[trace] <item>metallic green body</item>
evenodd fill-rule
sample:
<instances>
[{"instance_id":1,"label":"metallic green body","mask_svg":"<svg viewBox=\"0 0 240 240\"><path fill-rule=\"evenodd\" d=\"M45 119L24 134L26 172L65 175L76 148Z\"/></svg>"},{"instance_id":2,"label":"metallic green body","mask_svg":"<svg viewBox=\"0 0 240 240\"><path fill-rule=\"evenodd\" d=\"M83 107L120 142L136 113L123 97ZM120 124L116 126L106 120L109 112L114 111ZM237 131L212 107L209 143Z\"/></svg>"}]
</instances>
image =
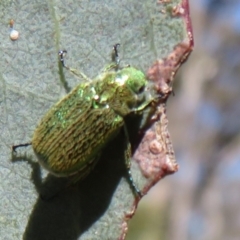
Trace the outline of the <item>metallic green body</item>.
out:
<instances>
[{"instance_id":1,"label":"metallic green body","mask_svg":"<svg viewBox=\"0 0 240 240\"><path fill-rule=\"evenodd\" d=\"M147 83L145 76L142 72L132 67L126 67L118 70L115 65L109 65L100 75L90 82L81 84L76 87L67 95L52 107L45 115L36 129L33 136L32 143L33 148L41 164L54 175L61 176L68 176L76 174L81 178L87 175L95 165L103 148L117 135L122 127L126 130L124 124L124 118L130 114L137 114L146 108L153 100L147 100L144 89ZM130 167L130 159L126 159L126 163L128 168ZM129 146L126 155L131 155ZM79 73L80 77L86 75Z\"/></svg>"}]
</instances>

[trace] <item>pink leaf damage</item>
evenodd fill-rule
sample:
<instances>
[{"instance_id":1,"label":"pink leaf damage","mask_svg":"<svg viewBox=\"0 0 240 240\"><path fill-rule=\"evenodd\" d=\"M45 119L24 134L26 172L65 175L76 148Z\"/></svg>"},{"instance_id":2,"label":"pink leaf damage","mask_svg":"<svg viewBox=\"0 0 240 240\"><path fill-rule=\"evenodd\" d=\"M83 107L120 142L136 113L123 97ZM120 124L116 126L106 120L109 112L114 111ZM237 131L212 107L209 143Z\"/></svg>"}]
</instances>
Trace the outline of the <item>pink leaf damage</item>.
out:
<instances>
[{"instance_id":1,"label":"pink leaf damage","mask_svg":"<svg viewBox=\"0 0 240 240\"><path fill-rule=\"evenodd\" d=\"M149 69L148 68L147 75L149 80L153 85L156 92L164 96L157 104L155 113L152 118L152 125L144 133L141 141L133 156L133 161L136 161L143 175L146 179L146 183L142 190L145 195L150 188L162 178L177 171L179 167L175 158L173 147L168 129L168 122L166 112L166 103L168 98L173 92L172 88L175 75L180 66L185 62L192 50L194 46L191 23L189 16L189 6L187 0L183 0L182 3L172 8L172 16L174 17L183 18L187 31L187 38L175 46L173 50L166 58L155 61ZM140 199L136 199L133 205L132 212L125 214L125 218L122 225L122 236L118 239L125 239L127 228L126 221L133 216L138 203ZM169 2L169 0L157 2L163 4Z\"/></svg>"}]
</instances>

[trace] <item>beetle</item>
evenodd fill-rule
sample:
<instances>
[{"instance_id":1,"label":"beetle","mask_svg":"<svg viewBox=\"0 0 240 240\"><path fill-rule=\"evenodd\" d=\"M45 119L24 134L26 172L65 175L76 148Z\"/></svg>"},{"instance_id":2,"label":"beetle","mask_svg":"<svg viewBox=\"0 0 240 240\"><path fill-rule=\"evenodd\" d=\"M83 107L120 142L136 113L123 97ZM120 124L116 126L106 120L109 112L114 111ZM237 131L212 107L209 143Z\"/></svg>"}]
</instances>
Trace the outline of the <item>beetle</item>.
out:
<instances>
[{"instance_id":1,"label":"beetle","mask_svg":"<svg viewBox=\"0 0 240 240\"><path fill-rule=\"evenodd\" d=\"M147 94L146 86L148 82L143 72L131 66L127 66L120 68L119 64L118 51L119 44L114 44L112 54L112 62L104 68L102 72L92 80L88 78L82 73L65 65L64 58L66 50L59 51L59 57L63 67L67 69L72 73L85 80L85 82L78 85L68 94L48 110L34 131L31 143L21 144L12 147L14 153L18 147L31 145L38 159L40 164L52 174L59 177L63 177L74 176L74 183L88 175L97 163L102 151L107 145L112 140L118 135L121 129L125 130L126 148L124 153L127 172L130 185L135 194L141 196L141 192L136 186L132 178L130 167L132 153L125 122L126 116L140 114L157 100L151 94Z\"/></svg>"}]
</instances>

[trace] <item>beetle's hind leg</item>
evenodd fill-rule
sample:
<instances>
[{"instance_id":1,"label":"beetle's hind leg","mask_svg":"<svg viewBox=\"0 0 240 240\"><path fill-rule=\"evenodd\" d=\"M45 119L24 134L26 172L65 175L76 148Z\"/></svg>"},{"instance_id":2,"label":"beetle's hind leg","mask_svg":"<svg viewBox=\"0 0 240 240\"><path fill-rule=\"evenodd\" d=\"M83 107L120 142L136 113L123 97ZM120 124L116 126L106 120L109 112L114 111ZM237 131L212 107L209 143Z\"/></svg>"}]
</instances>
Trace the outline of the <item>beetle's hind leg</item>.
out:
<instances>
[{"instance_id":1,"label":"beetle's hind leg","mask_svg":"<svg viewBox=\"0 0 240 240\"><path fill-rule=\"evenodd\" d=\"M135 196L140 197L140 199L143 195L141 191L138 188L134 182L133 177L132 179L131 166L131 159L132 155L131 146L129 139L128 133L125 124L124 125L124 131L126 139L126 148L124 152L125 164L125 165L127 169L126 177Z\"/></svg>"},{"instance_id":2,"label":"beetle's hind leg","mask_svg":"<svg viewBox=\"0 0 240 240\"><path fill-rule=\"evenodd\" d=\"M86 81L91 82L91 78L90 80L85 74L80 71L77 70L69 67L65 65L64 56L66 55L67 51L65 50L60 50L58 53L60 61L63 67L70 71L71 73L81 79L84 79Z\"/></svg>"},{"instance_id":3,"label":"beetle's hind leg","mask_svg":"<svg viewBox=\"0 0 240 240\"><path fill-rule=\"evenodd\" d=\"M14 145L12 147L12 152L16 152L16 149L22 147L26 147L32 145L32 143L26 143L22 144Z\"/></svg>"}]
</instances>

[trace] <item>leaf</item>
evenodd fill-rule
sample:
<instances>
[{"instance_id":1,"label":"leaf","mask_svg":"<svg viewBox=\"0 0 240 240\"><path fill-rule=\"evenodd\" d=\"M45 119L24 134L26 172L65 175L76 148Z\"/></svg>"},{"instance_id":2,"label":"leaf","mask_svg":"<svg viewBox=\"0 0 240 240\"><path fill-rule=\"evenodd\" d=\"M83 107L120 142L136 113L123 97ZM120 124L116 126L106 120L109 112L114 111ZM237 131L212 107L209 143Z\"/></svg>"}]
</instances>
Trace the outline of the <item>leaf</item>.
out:
<instances>
[{"instance_id":1,"label":"leaf","mask_svg":"<svg viewBox=\"0 0 240 240\"><path fill-rule=\"evenodd\" d=\"M136 1L77 1L3 0L0 3L0 36L1 40L0 79L0 107L1 111L0 126L1 131L0 192L0 235L2 239L80 239L124 239L127 229L127 220L133 215L139 200L134 197L124 176L123 148L124 140L122 133L106 148L101 159L91 174L77 185L62 190L63 180L49 175L44 179L45 172L39 166L31 148L22 149L17 162L12 163L11 151L12 145L31 141L31 137L36 125L46 111L72 87L80 81L60 68L58 54L59 49L67 49L68 53L66 60L68 65L81 70L89 77L94 77L109 62L112 45L119 42L121 46L120 50L121 64L130 64L146 71L157 93L165 95L157 107L151 127L143 134L143 138L135 150L131 168L135 183L144 193L162 177L177 170L172 147L167 128L166 107L165 103L170 93L175 72L190 52L193 45L187 0L178 5L178 1ZM53 193L61 189L57 197L43 201L36 191ZM13 28L19 32L19 38L15 41L10 41L10 19L14 19ZM146 147L152 151L146 152Z\"/></svg>"}]
</instances>

